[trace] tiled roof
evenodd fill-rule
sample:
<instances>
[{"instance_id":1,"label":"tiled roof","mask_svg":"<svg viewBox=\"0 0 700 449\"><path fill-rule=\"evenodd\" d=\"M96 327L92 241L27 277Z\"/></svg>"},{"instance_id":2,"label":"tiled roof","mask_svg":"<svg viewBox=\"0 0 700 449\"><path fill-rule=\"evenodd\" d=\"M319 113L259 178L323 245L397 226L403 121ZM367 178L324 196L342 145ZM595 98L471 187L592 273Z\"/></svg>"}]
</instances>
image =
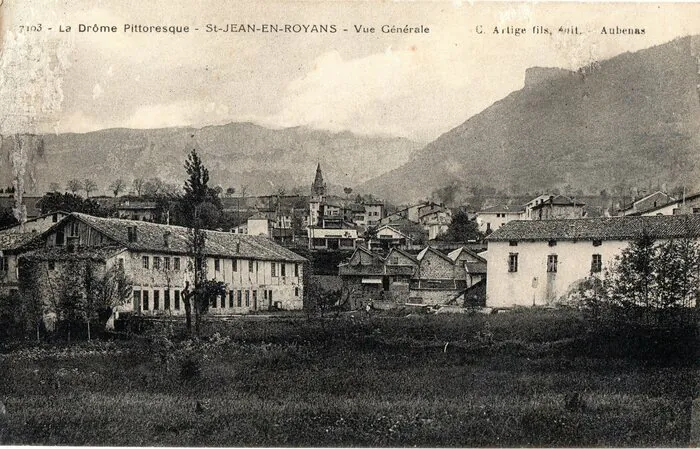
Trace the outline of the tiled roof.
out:
<instances>
[{"instance_id":1,"label":"tiled roof","mask_svg":"<svg viewBox=\"0 0 700 449\"><path fill-rule=\"evenodd\" d=\"M565 206L569 205L582 206L586 204L582 202L576 201L566 196L562 195L556 195L532 207L533 210L539 209L549 205L556 205Z\"/></svg>"},{"instance_id":2,"label":"tiled roof","mask_svg":"<svg viewBox=\"0 0 700 449\"><path fill-rule=\"evenodd\" d=\"M465 266L467 272L473 274L483 274L487 273L487 266L486 262L467 262L466 261Z\"/></svg>"},{"instance_id":3,"label":"tiled roof","mask_svg":"<svg viewBox=\"0 0 700 449\"><path fill-rule=\"evenodd\" d=\"M524 220L512 221L504 225L486 238L490 241L523 240L628 240L640 237L644 231L654 239L665 239L687 237L700 237L700 215L673 215L671 216L631 216L528 221Z\"/></svg>"},{"instance_id":4,"label":"tiled roof","mask_svg":"<svg viewBox=\"0 0 700 449\"><path fill-rule=\"evenodd\" d=\"M190 228L139 221L108 218L100 218L80 213L70 214L90 226L96 229L118 243L134 251L154 251L185 254L189 253ZM275 243L266 237L215 231L205 230L206 240L204 254L211 256L234 257L261 260L273 260L297 262L306 262L305 258ZM128 238L128 230L129 226L135 226L137 237L135 242L130 242ZM168 246L165 246L164 234L169 233Z\"/></svg>"},{"instance_id":5,"label":"tiled roof","mask_svg":"<svg viewBox=\"0 0 700 449\"><path fill-rule=\"evenodd\" d=\"M41 234L35 233L30 232L28 233L0 233L0 251L11 251L16 250L27 244L31 242Z\"/></svg>"},{"instance_id":6,"label":"tiled roof","mask_svg":"<svg viewBox=\"0 0 700 449\"><path fill-rule=\"evenodd\" d=\"M519 213L524 211L523 206L519 205L499 205L491 207L479 211L478 214L489 213Z\"/></svg>"},{"instance_id":7,"label":"tiled roof","mask_svg":"<svg viewBox=\"0 0 700 449\"><path fill-rule=\"evenodd\" d=\"M76 260L99 260L104 261L125 250L125 247L115 246L93 247L82 247L78 250L70 250L65 247L58 247L54 246L24 253L20 257L24 259L39 260L51 260L55 261Z\"/></svg>"}]
</instances>

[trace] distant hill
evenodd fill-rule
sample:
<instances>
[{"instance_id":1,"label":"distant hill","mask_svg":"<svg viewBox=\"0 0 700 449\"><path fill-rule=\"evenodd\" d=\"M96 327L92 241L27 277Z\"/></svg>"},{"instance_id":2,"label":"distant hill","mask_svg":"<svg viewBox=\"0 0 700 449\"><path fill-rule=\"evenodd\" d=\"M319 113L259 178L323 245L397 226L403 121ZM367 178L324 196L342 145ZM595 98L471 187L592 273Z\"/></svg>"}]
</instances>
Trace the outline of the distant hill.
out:
<instances>
[{"instance_id":1,"label":"distant hill","mask_svg":"<svg viewBox=\"0 0 700 449\"><path fill-rule=\"evenodd\" d=\"M110 129L81 134L50 134L35 136L28 148L27 174L25 178L27 194L42 194L54 181L63 188L68 180L90 178L96 181L101 193L108 193L108 185L116 178L126 179L160 177L168 182L183 184L185 176L183 164L187 154L193 147L197 148L210 172L213 185L232 186L236 188L247 185L249 194L272 194L281 186L289 191L296 186L303 186L306 194L314 178L316 164L320 162L328 184L341 191L343 186L353 186L397 167L408 160L411 153L421 146L404 138L363 136L347 132L336 133L302 127L273 130L249 123L233 123L225 125L200 128L130 129ZM0 187L10 185L13 178L8 155L14 143L6 137L0 150Z\"/></svg>"},{"instance_id":2,"label":"distant hill","mask_svg":"<svg viewBox=\"0 0 700 449\"><path fill-rule=\"evenodd\" d=\"M433 191L454 181L512 191L543 191L567 185L591 194L626 183L646 186L650 183L682 184L697 188L700 174L700 127L699 76L700 38L689 37L633 53L626 53L574 72L555 68L534 68L527 70L523 88L502 99L414 153L409 162L358 187L362 191L375 192L399 203L425 198Z\"/></svg>"}]
</instances>

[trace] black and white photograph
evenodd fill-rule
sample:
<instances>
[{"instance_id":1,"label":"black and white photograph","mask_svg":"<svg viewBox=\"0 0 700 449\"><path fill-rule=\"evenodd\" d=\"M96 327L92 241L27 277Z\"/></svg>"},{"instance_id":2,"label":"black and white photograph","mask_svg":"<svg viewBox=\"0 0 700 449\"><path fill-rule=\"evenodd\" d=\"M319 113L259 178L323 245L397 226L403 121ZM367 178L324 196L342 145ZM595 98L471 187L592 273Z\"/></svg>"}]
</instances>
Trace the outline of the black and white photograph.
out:
<instances>
[{"instance_id":1,"label":"black and white photograph","mask_svg":"<svg viewBox=\"0 0 700 449\"><path fill-rule=\"evenodd\" d=\"M0 0L0 446L222 447L698 447L700 433L700 3L315 0L153 0Z\"/></svg>"}]
</instances>

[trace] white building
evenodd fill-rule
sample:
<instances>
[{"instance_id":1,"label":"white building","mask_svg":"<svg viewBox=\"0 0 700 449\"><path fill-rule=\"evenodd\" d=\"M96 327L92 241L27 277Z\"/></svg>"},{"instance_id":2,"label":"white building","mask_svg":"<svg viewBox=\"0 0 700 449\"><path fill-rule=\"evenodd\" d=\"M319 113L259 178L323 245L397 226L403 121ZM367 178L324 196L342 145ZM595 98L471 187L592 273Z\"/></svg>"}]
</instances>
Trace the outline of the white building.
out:
<instances>
[{"instance_id":1,"label":"white building","mask_svg":"<svg viewBox=\"0 0 700 449\"><path fill-rule=\"evenodd\" d=\"M40 236L43 241L40 248L20 255L20 268L24 259L28 264L39 263L32 268L44 287L41 294L46 303L51 303L50 296L55 294L56 281L68 264L77 261L91 264L103 271L115 265L122 268L133 284L133 298L116 311L150 315L183 315L184 311L181 295L186 282L193 283L193 262L190 246L190 229L182 227L140 221L93 217L85 214L73 213ZM227 295L211 303L209 314L247 313L253 311L275 309L303 309L303 265L306 259L264 237L205 230L206 278L225 283Z\"/></svg>"},{"instance_id":2,"label":"white building","mask_svg":"<svg viewBox=\"0 0 700 449\"><path fill-rule=\"evenodd\" d=\"M602 275L606 267L635 239L645 231L656 240L664 240L687 237L700 238L700 215L677 215L673 216L635 216L529 221L514 221L504 225L487 238L488 250L486 256L489 276L486 303L488 307L505 308L516 306L549 305L564 301L580 281L592 275Z\"/></svg>"},{"instance_id":3,"label":"white building","mask_svg":"<svg viewBox=\"0 0 700 449\"><path fill-rule=\"evenodd\" d=\"M476 215L476 220L480 232L487 234L496 230L508 222L516 220L521 220L525 218L525 209L521 206L516 206L500 205L480 210Z\"/></svg>"}]
</instances>

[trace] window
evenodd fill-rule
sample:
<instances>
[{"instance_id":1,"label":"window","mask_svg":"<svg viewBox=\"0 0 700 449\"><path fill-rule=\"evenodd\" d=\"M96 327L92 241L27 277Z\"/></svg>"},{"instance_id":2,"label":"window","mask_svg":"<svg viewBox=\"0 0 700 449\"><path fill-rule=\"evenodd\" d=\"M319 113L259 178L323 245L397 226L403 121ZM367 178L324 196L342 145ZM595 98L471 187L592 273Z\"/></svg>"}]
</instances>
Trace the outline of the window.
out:
<instances>
[{"instance_id":1,"label":"window","mask_svg":"<svg viewBox=\"0 0 700 449\"><path fill-rule=\"evenodd\" d=\"M281 263L280 266L281 276L284 277L286 276L286 265L285 263Z\"/></svg>"},{"instance_id":2,"label":"window","mask_svg":"<svg viewBox=\"0 0 700 449\"><path fill-rule=\"evenodd\" d=\"M226 296L225 294L221 294L220 297L220 307L222 308L226 308Z\"/></svg>"},{"instance_id":3,"label":"window","mask_svg":"<svg viewBox=\"0 0 700 449\"><path fill-rule=\"evenodd\" d=\"M271 275L272 277L276 277L276 263L272 262L271 265Z\"/></svg>"},{"instance_id":4,"label":"window","mask_svg":"<svg viewBox=\"0 0 700 449\"><path fill-rule=\"evenodd\" d=\"M221 271L220 270L220 259L214 259L214 270L217 272Z\"/></svg>"},{"instance_id":5,"label":"window","mask_svg":"<svg viewBox=\"0 0 700 449\"><path fill-rule=\"evenodd\" d=\"M592 243L594 247L601 246L602 242L601 240L593 240Z\"/></svg>"},{"instance_id":6,"label":"window","mask_svg":"<svg viewBox=\"0 0 700 449\"><path fill-rule=\"evenodd\" d=\"M299 288L297 287L295 287L295 297L298 297L299 295Z\"/></svg>"},{"instance_id":7,"label":"window","mask_svg":"<svg viewBox=\"0 0 700 449\"><path fill-rule=\"evenodd\" d=\"M160 291L158 290L154 290L153 293L153 310L158 310L160 305L159 303L160 295Z\"/></svg>"},{"instance_id":8,"label":"window","mask_svg":"<svg viewBox=\"0 0 700 449\"><path fill-rule=\"evenodd\" d=\"M516 246L518 245L518 241L512 240L510 241L509 242L509 246Z\"/></svg>"},{"instance_id":9,"label":"window","mask_svg":"<svg viewBox=\"0 0 700 449\"><path fill-rule=\"evenodd\" d=\"M48 269L52 271L55 270L55 261L51 260L52 261L48 261ZM1 259L0 260L0 271L4 271L3 268L3 263L4 265L3 259L5 258Z\"/></svg>"},{"instance_id":10,"label":"window","mask_svg":"<svg viewBox=\"0 0 700 449\"><path fill-rule=\"evenodd\" d=\"M144 311L148 311L149 309L149 292L145 290L142 292L143 300L143 309Z\"/></svg>"},{"instance_id":11,"label":"window","mask_svg":"<svg viewBox=\"0 0 700 449\"><path fill-rule=\"evenodd\" d=\"M217 297L212 297L210 300L210 307L212 308L216 308L217 306Z\"/></svg>"},{"instance_id":12,"label":"window","mask_svg":"<svg viewBox=\"0 0 700 449\"><path fill-rule=\"evenodd\" d=\"M180 270L180 258L178 257L174 257L173 260L173 269L176 270Z\"/></svg>"},{"instance_id":13,"label":"window","mask_svg":"<svg viewBox=\"0 0 700 449\"><path fill-rule=\"evenodd\" d=\"M124 268L124 259L122 258L118 258L118 268L121 270L125 269Z\"/></svg>"},{"instance_id":14,"label":"window","mask_svg":"<svg viewBox=\"0 0 700 449\"><path fill-rule=\"evenodd\" d=\"M161 257L155 256L153 258L153 269L158 270L161 268Z\"/></svg>"},{"instance_id":15,"label":"window","mask_svg":"<svg viewBox=\"0 0 700 449\"><path fill-rule=\"evenodd\" d=\"M253 305L253 309L256 310L257 310L257 290L253 290L252 293Z\"/></svg>"},{"instance_id":16,"label":"window","mask_svg":"<svg viewBox=\"0 0 700 449\"><path fill-rule=\"evenodd\" d=\"M251 291L247 290L245 292L245 305L246 307L250 307L250 292Z\"/></svg>"},{"instance_id":17,"label":"window","mask_svg":"<svg viewBox=\"0 0 700 449\"><path fill-rule=\"evenodd\" d=\"M139 290L133 290L133 310L135 311L139 311L141 307L141 291Z\"/></svg>"},{"instance_id":18,"label":"window","mask_svg":"<svg viewBox=\"0 0 700 449\"><path fill-rule=\"evenodd\" d=\"M295 277L299 277L299 264L297 263L295 264L294 275ZM398 257L397 259L397 264L398 262Z\"/></svg>"},{"instance_id":19,"label":"window","mask_svg":"<svg viewBox=\"0 0 700 449\"><path fill-rule=\"evenodd\" d=\"M250 273L254 272L254 261L250 260L248 264L249 270Z\"/></svg>"},{"instance_id":20,"label":"window","mask_svg":"<svg viewBox=\"0 0 700 449\"><path fill-rule=\"evenodd\" d=\"M518 253L511 253L510 255L509 253L508 266L508 272L517 272L518 270Z\"/></svg>"},{"instance_id":21,"label":"window","mask_svg":"<svg viewBox=\"0 0 700 449\"><path fill-rule=\"evenodd\" d=\"M179 290L175 290L174 293L174 309L176 310L180 310L180 292Z\"/></svg>"},{"instance_id":22,"label":"window","mask_svg":"<svg viewBox=\"0 0 700 449\"><path fill-rule=\"evenodd\" d=\"M234 302L235 304L234 297L235 295L233 290L230 290L229 293L229 307L232 308L234 307Z\"/></svg>"},{"instance_id":23,"label":"window","mask_svg":"<svg viewBox=\"0 0 700 449\"><path fill-rule=\"evenodd\" d=\"M547 272L550 273L556 273L557 271L558 256L556 255L548 255L547 260Z\"/></svg>"},{"instance_id":24,"label":"window","mask_svg":"<svg viewBox=\"0 0 700 449\"><path fill-rule=\"evenodd\" d=\"M548 242L548 246L552 247L557 245L557 241L555 240L549 240Z\"/></svg>"},{"instance_id":25,"label":"window","mask_svg":"<svg viewBox=\"0 0 700 449\"><path fill-rule=\"evenodd\" d=\"M55 245L58 246L63 246L65 242L65 234L63 229L59 229L56 231L55 238Z\"/></svg>"},{"instance_id":26,"label":"window","mask_svg":"<svg viewBox=\"0 0 700 449\"><path fill-rule=\"evenodd\" d=\"M149 256L143 256L142 259L143 268L145 269L149 269Z\"/></svg>"},{"instance_id":27,"label":"window","mask_svg":"<svg viewBox=\"0 0 700 449\"><path fill-rule=\"evenodd\" d=\"M164 269L166 270L170 270L171 265L171 261L170 257L164 257L163 259L164 265Z\"/></svg>"},{"instance_id":28,"label":"window","mask_svg":"<svg viewBox=\"0 0 700 449\"><path fill-rule=\"evenodd\" d=\"M238 290L237 293L237 307L242 307L242 290Z\"/></svg>"},{"instance_id":29,"label":"window","mask_svg":"<svg viewBox=\"0 0 700 449\"><path fill-rule=\"evenodd\" d=\"M168 289L164 290L164 310L170 310L171 306L170 301L170 291L171 290Z\"/></svg>"},{"instance_id":30,"label":"window","mask_svg":"<svg viewBox=\"0 0 700 449\"><path fill-rule=\"evenodd\" d=\"M55 212L52 216L52 222L55 223L58 221L58 214L56 213Z\"/></svg>"},{"instance_id":31,"label":"window","mask_svg":"<svg viewBox=\"0 0 700 449\"><path fill-rule=\"evenodd\" d=\"M237 259L233 259L232 262L232 270L233 272L237 272L238 270L238 266L237 261L238 263Z\"/></svg>"},{"instance_id":32,"label":"window","mask_svg":"<svg viewBox=\"0 0 700 449\"><path fill-rule=\"evenodd\" d=\"M602 271L602 255L598 254L594 254L592 255L591 268L591 272L594 273L598 273Z\"/></svg>"}]
</instances>

